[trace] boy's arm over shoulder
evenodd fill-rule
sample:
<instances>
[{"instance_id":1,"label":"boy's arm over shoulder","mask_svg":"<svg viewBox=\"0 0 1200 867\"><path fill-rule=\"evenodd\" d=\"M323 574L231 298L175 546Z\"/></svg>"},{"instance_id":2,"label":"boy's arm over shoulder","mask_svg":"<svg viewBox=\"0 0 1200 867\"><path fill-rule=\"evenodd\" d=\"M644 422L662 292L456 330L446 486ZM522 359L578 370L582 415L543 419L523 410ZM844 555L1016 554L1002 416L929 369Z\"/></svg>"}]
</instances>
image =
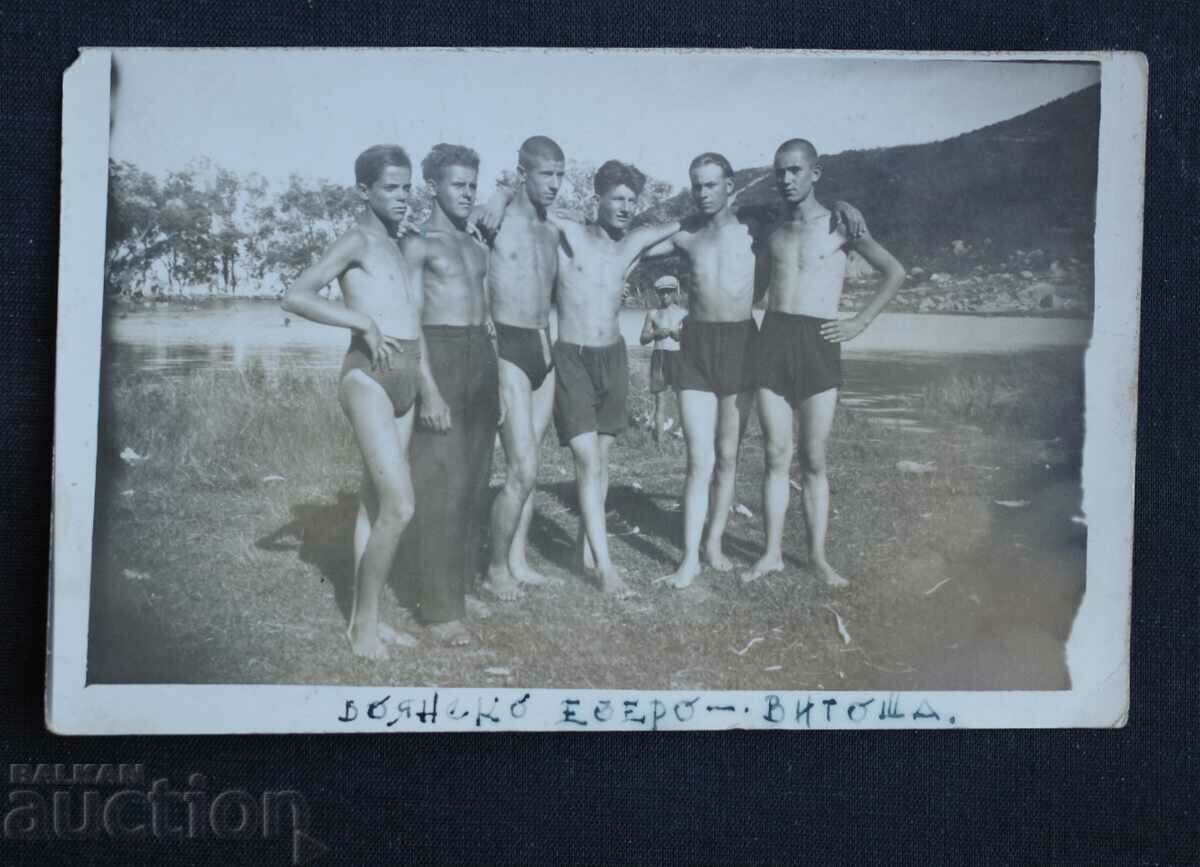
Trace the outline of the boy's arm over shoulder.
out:
<instances>
[{"instance_id":1,"label":"boy's arm over shoulder","mask_svg":"<svg viewBox=\"0 0 1200 867\"><path fill-rule=\"evenodd\" d=\"M470 225L479 227L486 237L493 238L498 231L503 221L508 206L516 194L514 189L499 184L485 203L475 205L470 214L468 221Z\"/></svg>"},{"instance_id":2,"label":"boy's arm over shoulder","mask_svg":"<svg viewBox=\"0 0 1200 867\"><path fill-rule=\"evenodd\" d=\"M398 241L400 251L411 267L422 268L428 251L428 240L423 230L417 233L407 234Z\"/></svg>"},{"instance_id":3,"label":"boy's arm over shoulder","mask_svg":"<svg viewBox=\"0 0 1200 867\"><path fill-rule=\"evenodd\" d=\"M664 223L643 225L630 232L625 240L626 247L635 257L639 255L644 258L667 254L674 251L673 238L678 234L682 227L680 221L672 221ZM660 248L666 251L661 253Z\"/></svg>"},{"instance_id":4,"label":"boy's arm over shoulder","mask_svg":"<svg viewBox=\"0 0 1200 867\"><path fill-rule=\"evenodd\" d=\"M546 222L556 229L558 233L560 246L568 256L574 257L576 250L584 240L585 226L567 217L547 213Z\"/></svg>"}]
</instances>

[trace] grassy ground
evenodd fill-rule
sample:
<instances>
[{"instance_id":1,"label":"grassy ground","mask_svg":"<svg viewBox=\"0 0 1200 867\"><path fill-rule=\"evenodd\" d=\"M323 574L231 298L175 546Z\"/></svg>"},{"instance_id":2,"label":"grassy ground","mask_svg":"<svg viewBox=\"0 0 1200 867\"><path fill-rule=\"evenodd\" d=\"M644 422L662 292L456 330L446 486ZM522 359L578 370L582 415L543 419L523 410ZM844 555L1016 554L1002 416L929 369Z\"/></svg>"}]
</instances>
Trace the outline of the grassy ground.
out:
<instances>
[{"instance_id":1,"label":"grassy ground","mask_svg":"<svg viewBox=\"0 0 1200 867\"><path fill-rule=\"evenodd\" d=\"M416 641L380 664L352 658L343 635L351 594L350 537L359 472L356 448L336 401L333 373L293 374L252 369L169 378L139 372L108 384L99 478L89 677L91 682L376 683L400 685L759 689L1066 688L1062 646L1084 585L1083 531L1070 521L1079 504L1078 450L1081 437L1076 376L1018 361L994 375L946 375L929 384L916 409L937 421L937 432L903 430L842 408L831 444L831 558L854 586L831 592L806 571L799 498L794 496L785 543L792 554L788 571L748 587L709 570L686 592L651 584L680 557L683 445L672 436L659 448L640 425L621 438L614 451L609 506L614 558L642 595L629 603L610 601L569 568L569 546L577 523L571 462L550 435L544 446L530 547L534 565L565 580L513 604L471 599L472 647L444 650L385 592L384 615ZM731 520L725 551L746 566L761 553L761 438L754 422L742 454L737 496L755 515ZM634 350L631 417L647 417L646 354ZM128 463L118 456L126 446L145 458ZM492 490L502 478L504 461L498 450Z\"/></svg>"}]
</instances>

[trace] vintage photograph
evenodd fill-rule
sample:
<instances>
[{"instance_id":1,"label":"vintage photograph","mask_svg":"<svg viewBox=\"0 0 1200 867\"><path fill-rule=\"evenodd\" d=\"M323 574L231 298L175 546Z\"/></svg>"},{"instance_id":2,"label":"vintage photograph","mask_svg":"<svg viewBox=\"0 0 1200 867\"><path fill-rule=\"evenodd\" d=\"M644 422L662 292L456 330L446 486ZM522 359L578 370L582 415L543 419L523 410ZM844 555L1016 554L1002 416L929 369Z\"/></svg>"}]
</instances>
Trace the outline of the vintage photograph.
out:
<instances>
[{"instance_id":1,"label":"vintage photograph","mask_svg":"<svg viewBox=\"0 0 1200 867\"><path fill-rule=\"evenodd\" d=\"M1088 585L1088 515L1084 507L1085 365L1097 303L1097 199L1103 81L1100 62L693 52L412 51L357 52L116 50L111 54L103 243L102 313L85 676L86 685L210 684L741 691L1070 691L1067 642Z\"/></svg>"}]
</instances>

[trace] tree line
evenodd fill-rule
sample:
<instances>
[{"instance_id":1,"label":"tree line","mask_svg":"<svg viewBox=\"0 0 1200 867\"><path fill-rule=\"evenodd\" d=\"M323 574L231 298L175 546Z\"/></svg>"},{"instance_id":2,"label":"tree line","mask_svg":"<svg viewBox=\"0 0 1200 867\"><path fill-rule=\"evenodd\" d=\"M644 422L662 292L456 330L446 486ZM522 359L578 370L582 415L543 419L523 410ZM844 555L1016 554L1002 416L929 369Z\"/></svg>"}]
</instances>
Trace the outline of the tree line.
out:
<instances>
[{"instance_id":1,"label":"tree line","mask_svg":"<svg viewBox=\"0 0 1200 867\"><path fill-rule=\"evenodd\" d=\"M354 187L292 174L283 188L273 188L266 178L256 173L241 175L202 157L159 177L129 162L110 160L104 290L107 295L137 297L189 294L275 295L284 290L352 221L363 205ZM581 222L591 216L593 165L570 160L554 211ZM671 197L675 190L666 182L649 178L642 196L642 210L650 209ZM433 196L428 184L419 184L410 205L410 221L420 222L429 215ZM637 287L649 283L667 267L662 262L630 280ZM516 172L503 172L500 183L513 184Z\"/></svg>"}]
</instances>

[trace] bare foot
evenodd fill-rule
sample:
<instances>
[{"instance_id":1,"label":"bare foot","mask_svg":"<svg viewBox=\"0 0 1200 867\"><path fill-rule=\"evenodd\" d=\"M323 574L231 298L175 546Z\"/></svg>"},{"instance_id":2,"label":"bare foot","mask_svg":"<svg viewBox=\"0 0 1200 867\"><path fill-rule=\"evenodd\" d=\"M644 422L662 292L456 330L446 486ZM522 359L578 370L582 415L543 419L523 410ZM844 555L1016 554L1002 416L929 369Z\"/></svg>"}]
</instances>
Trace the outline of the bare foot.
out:
<instances>
[{"instance_id":1,"label":"bare foot","mask_svg":"<svg viewBox=\"0 0 1200 867\"><path fill-rule=\"evenodd\" d=\"M547 576L533 569L526 563L515 568L510 564L510 573L518 583L534 586L557 586L563 583L561 579Z\"/></svg>"},{"instance_id":2,"label":"bare foot","mask_svg":"<svg viewBox=\"0 0 1200 867\"><path fill-rule=\"evenodd\" d=\"M573 558L574 563L586 574L591 575L596 575L596 567L594 555L587 541L585 536L581 534L578 538L576 542Z\"/></svg>"},{"instance_id":3,"label":"bare foot","mask_svg":"<svg viewBox=\"0 0 1200 867\"><path fill-rule=\"evenodd\" d=\"M598 572L601 590L607 595L619 600L631 599L638 595L636 591L626 585L619 571L614 566L605 571Z\"/></svg>"},{"instance_id":4,"label":"bare foot","mask_svg":"<svg viewBox=\"0 0 1200 867\"><path fill-rule=\"evenodd\" d=\"M813 567L816 572L818 577L828 586L832 588L844 588L849 586L849 582L838 573L827 563L818 564L814 563Z\"/></svg>"},{"instance_id":5,"label":"bare foot","mask_svg":"<svg viewBox=\"0 0 1200 867\"><path fill-rule=\"evenodd\" d=\"M447 647L464 647L472 643L470 634L461 620L447 622L430 625L429 630L438 641Z\"/></svg>"},{"instance_id":6,"label":"bare foot","mask_svg":"<svg viewBox=\"0 0 1200 867\"><path fill-rule=\"evenodd\" d=\"M701 566L698 560L685 559L674 573L657 579L655 583L664 582L669 586L675 589L685 589L691 586L695 578L700 574Z\"/></svg>"},{"instance_id":7,"label":"bare foot","mask_svg":"<svg viewBox=\"0 0 1200 867\"><path fill-rule=\"evenodd\" d=\"M710 546L705 551L705 559L712 568L719 572L730 572L734 567L733 562L726 557L720 547L714 548Z\"/></svg>"},{"instance_id":8,"label":"bare foot","mask_svg":"<svg viewBox=\"0 0 1200 867\"><path fill-rule=\"evenodd\" d=\"M491 610L484 602L477 597L472 595L465 596L465 606L469 617L477 619L488 619L491 615Z\"/></svg>"},{"instance_id":9,"label":"bare foot","mask_svg":"<svg viewBox=\"0 0 1200 867\"><path fill-rule=\"evenodd\" d=\"M481 585L482 589L486 591L501 601L513 601L522 597L523 592L513 576L506 567L498 569L491 565Z\"/></svg>"},{"instance_id":10,"label":"bare foot","mask_svg":"<svg viewBox=\"0 0 1200 867\"><path fill-rule=\"evenodd\" d=\"M413 647L417 645L417 640L411 635L397 630L389 624L381 621L378 625L378 631L380 640L385 644L389 644L407 647Z\"/></svg>"},{"instance_id":11,"label":"bare foot","mask_svg":"<svg viewBox=\"0 0 1200 867\"><path fill-rule=\"evenodd\" d=\"M379 629L358 629L353 625L347 629L347 637L350 643L352 651L356 656L373 660L387 660L389 653L380 639Z\"/></svg>"},{"instance_id":12,"label":"bare foot","mask_svg":"<svg viewBox=\"0 0 1200 867\"><path fill-rule=\"evenodd\" d=\"M765 555L752 566L750 570L742 573L741 580L742 584L747 584L757 580L771 573L783 570L784 566L781 556Z\"/></svg>"}]
</instances>

